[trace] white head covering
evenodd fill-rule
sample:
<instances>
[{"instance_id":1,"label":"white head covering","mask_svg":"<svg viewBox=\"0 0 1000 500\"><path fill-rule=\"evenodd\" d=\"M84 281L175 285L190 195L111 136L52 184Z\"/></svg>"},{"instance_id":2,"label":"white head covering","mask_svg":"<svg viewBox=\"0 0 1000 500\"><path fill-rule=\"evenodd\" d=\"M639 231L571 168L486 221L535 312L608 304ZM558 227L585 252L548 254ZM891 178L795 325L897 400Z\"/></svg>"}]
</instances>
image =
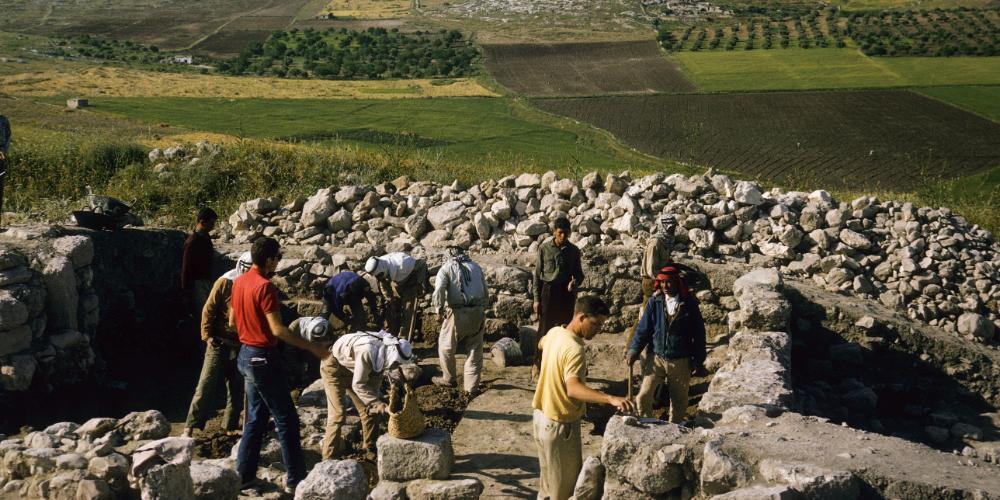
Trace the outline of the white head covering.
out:
<instances>
[{"instance_id":1,"label":"white head covering","mask_svg":"<svg viewBox=\"0 0 1000 500\"><path fill-rule=\"evenodd\" d=\"M366 262L365 266L365 270L367 273L375 275L379 267L379 259L376 257L370 257Z\"/></svg>"},{"instance_id":2,"label":"white head covering","mask_svg":"<svg viewBox=\"0 0 1000 500\"><path fill-rule=\"evenodd\" d=\"M252 258L251 253L248 251L240 255L237 261L235 268L223 274L226 279L233 281L252 267Z\"/></svg>"},{"instance_id":3,"label":"white head covering","mask_svg":"<svg viewBox=\"0 0 1000 500\"><path fill-rule=\"evenodd\" d=\"M321 317L303 317L300 322L300 336L306 340L313 342L323 342L329 340L329 322L325 319Z\"/></svg>"},{"instance_id":4,"label":"white head covering","mask_svg":"<svg viewBox=\"0 0 1000 500\"><path fill-rule=\"evenodd\" d=\"M413 354L411 345L407 340L398 338L383 330L376 332L358 332L342 336L338 342L351 342L354 347L367 346L372 359L373 371L380 373L387 369L395 366L403 361L410 360Z\"/></svg>"}]
</instances>

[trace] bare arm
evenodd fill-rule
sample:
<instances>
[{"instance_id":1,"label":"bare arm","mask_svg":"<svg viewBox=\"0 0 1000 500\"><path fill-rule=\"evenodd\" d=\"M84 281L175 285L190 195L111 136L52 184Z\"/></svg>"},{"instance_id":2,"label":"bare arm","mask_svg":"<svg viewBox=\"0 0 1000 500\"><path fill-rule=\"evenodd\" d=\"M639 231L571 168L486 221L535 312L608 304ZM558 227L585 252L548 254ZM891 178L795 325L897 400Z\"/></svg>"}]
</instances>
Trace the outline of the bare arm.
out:
<instances>
[{"instance_id":1,"label":"bare arm","mask_svg":"<svg viewBox=\"0 0 1000 500\"><path fill-rule=\"evenodd\" d=\"M280 340L288 344L311 352L319 358L323 359L327 358L330 354L329 350L322 345L307 341L296 335L282 323L279 310L267 314L267 320L273 334Z\"/></svg>"},{"instance_id":2,"label":"bare arm","mask_svg":"<svg viewBox=\"0 0 1000 500\"><path fill-rule=\"evenodd\" d=\"M634 404L628 399L610 395L596 390L589 387L577 377L570 377L566 379L567 395L572 399L586 403L605 404L613 406L622 411L626 412L634 410Z\"/></svg>"}]
</instances>

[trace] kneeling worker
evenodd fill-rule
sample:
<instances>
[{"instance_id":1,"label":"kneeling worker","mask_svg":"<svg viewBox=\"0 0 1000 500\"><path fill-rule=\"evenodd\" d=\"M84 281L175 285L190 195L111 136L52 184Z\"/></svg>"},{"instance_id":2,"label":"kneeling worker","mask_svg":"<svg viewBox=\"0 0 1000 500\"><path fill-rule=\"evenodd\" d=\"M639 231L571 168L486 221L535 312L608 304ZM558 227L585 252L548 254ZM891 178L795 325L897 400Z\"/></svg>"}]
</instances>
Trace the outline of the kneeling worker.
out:
<instances>
[{"instance_id":1,"label":"kneeling worker","mask_svg":"<svg viewBox=\"0 0 1000 500\"><path fill-rule=\"evenodd\" d=\"M343 335L331 347L331 356L321 364L320 370L328 406L327 430L322 443L322 455L324 460L343 454L346 445L342 435L342 428L346 421L343 399L345 393L349 395L359 414L362 426L362 447L374 455L377 425L374 416L387 413L388 407L381 395L383 376L403 362L412 358L412 348L409 342L395 337L385 332L357 332Z\"/></svg>"},{"instance_id":2,"label":"kneeling worker","mask_svg":"<svg viewBox=\"0 0 1000 500\"><path fill-rule=\"evenodd\" d=\"M456 386L456 349L467 356L464 371L464 389L472 395L478 394L483 361L483 342L485 323L485 307L489 302L488 288L481 267L469 258L459 246L448 247L448 258L437 273L432 303L438 315L443 321L438 340L439 358L443 376L432 379L435 385Z\"/></svg>"},{"instance_id":3,"label":"kneeling worker","mask_svg":"<svg viewBox=\"0 0 1000 500\"><path fill-rule=\"evenodd\" d=\"M702 371L706 355L705 328L698 302L688 290L683 281L677 268L669 266L661 269L654 283L655 292L646 304L643 315L637 327L625 361L630 366L638 360L641 352L649 345L653 345L654 359L644 377L638 396L638 401L642 416L651 417L655 389L666 379L670 397L670 422L683 423L688 403L689 380L692 374Z\"/></svg>"}]
</instances>

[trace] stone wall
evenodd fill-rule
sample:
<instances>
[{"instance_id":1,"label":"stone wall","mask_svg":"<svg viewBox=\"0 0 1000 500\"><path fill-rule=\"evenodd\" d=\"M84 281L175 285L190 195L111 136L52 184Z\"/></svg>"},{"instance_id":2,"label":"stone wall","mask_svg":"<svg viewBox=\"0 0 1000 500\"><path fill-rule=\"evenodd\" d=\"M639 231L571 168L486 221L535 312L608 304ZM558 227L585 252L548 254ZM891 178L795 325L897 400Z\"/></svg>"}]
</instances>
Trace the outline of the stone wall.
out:
<instances>
[{"instance_id":1,"label":"stone wall","mask_svg":"<svg viewBox=\"0 0 1000 500\"><path fill-rule=\"evenodd\" d=\"M992 342L1000 308L1000 259L994 235L946 209L918 208L909 203L889 202L866 196L843 203L822 190L808 193L773 190L764 193L757 184L710 173L691 177L656 174L633 180L626 172L620 175L587 174L582 180L560 179L552 172L543 175L523 174L468 187L455 183L446 186L401 178L381 185L331 187L283 205L273 198L251 200L241 205L220 230L223 241L243 245L262 235L275 237L286 246L307 245L323 248L350 248L361 258L387 251L411 251L417 255L455 243L473 252L512 256L531 253L547 235L547 224L558 215L569 216L575 231L572 238L581 248L615 245L638 249L650 235L660 214L673 213L680 223L675 235L678 253L779 269L782 274L802 276L831 291L876 299L930 325L983 342ZM295 283L307 288L331 272L329 267L310 265L296 274Z\"/></svg>"}]
</instances>

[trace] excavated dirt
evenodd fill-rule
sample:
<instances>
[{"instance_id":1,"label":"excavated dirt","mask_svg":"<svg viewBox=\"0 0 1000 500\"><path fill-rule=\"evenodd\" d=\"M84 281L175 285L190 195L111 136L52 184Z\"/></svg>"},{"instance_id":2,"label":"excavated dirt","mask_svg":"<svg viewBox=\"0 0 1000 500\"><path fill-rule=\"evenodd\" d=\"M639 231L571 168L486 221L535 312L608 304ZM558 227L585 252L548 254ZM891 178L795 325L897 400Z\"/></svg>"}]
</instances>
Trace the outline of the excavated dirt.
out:
<instances>
[{"instance_id":1,"label":"excavated dirt","mask_svg":"<svg viewBox=\"0 0 1000 500\"><path fill-rule=\"evenodd\" d=\"M426 421L428 427L443 429L453 433L470 401L468 394L457 389L432 385L417 386L415 393L418 399L420 409L424 413Z\"/></svg>"}]
</instances>

